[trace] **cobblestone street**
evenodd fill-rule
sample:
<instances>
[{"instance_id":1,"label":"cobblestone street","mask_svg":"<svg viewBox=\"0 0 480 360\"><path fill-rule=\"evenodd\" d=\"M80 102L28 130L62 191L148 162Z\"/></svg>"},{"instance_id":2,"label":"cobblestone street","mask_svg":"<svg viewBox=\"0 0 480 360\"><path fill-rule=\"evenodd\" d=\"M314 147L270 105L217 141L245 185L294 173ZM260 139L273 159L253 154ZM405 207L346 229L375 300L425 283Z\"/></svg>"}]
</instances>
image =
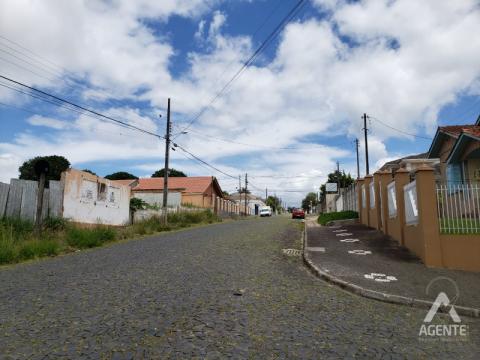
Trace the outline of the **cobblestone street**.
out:
<instances>
[{"instance_id":1,"label":"cobblestone street","mask_svg":"<svg viewBox=\"0 0 480 360\"><path fill-rule=\"evenodd\" d=\"M98 249L0 269L0 350L2 359L31 359L80 358L84 359L245 358L273 359L300 358L320 359L331 358L401 359L406 358L475 359L480 352L480 321L463 317L461 321L469 326L469 338L464 342L419 341L418 334L427 311L369 300L343 291L316 278L306 270L297 252L286 253L281 249L300 249L301 224L286 217L273 217L229 222L181 231L150 238L125 242ZM451 320L443 314L440 321L447 323Z\"/></svg>"}]
</instances>

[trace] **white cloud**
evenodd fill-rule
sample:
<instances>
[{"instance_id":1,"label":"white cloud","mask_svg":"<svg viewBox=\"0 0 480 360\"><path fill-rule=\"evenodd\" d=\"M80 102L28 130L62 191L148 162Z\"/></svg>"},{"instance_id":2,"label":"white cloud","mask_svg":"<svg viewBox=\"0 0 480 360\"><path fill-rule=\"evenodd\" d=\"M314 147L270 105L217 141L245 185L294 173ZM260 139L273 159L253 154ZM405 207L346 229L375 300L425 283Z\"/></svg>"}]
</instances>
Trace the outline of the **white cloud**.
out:
<instances>
[{"instance_id":1,"label":"white cloud","mask_svg":"<svg viewBox=\"0 0 480 360\"><path fill-rule=\"evenodd\" d=\"M42 126L50 128L59 130L60 129L64 129L68 127L68 124L64 121L59 120L45 117L40 115L33 115L33 116L27 119L27 122L32 125L37 126Z\"/></svg>"}]
</instances>

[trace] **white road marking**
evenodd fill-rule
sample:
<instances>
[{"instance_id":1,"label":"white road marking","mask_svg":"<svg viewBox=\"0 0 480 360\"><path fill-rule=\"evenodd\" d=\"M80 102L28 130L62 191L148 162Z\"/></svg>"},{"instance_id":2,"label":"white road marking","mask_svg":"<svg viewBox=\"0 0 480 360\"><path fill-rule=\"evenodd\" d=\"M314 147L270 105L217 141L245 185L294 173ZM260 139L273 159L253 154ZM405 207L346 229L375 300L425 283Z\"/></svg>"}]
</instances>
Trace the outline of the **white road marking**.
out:
<instances>
[{"instance_id":1,"label":"white road marking","mask_svg":"<svg viewBox=\"0 0 480 360\"><path fill-rule=\"evenodd\" d=\"M336 234L336 236L351 236L354 234L350 233L338 233L340 234Z\"/></svg>"},{"instance_id":2,"label":"white road marking","mask_svg":"<svg viewBox=\"0 0 480 360\"><path fill-rule=\"evenodd\" d=\"M357 249L359 250L349 250L348 253L358 255L368 255L373 253L371 251L363 250Z\"/></svg>"},{"instance_id":3,"label":"white road marking","mask_svg":"<svg viewBox=\"0 0 480 360\"><path fill-rule=\"evenodd\" d=\"M340 242L344 242L349 243L357 242L360 240L358 239L349 238L345 239L341 239Z\"/></svg>"},{"instance_id":4,"label":"white road marking","mask_svg":"<svg viewBox=\"0 0 480 360\"><path fill-rule=\"evenodd\" d=\"M365 274L364 277L378 282L386 282L397 281L397 277L379 273L371 273L369 274Z\"/></svg>"}]
</instances>

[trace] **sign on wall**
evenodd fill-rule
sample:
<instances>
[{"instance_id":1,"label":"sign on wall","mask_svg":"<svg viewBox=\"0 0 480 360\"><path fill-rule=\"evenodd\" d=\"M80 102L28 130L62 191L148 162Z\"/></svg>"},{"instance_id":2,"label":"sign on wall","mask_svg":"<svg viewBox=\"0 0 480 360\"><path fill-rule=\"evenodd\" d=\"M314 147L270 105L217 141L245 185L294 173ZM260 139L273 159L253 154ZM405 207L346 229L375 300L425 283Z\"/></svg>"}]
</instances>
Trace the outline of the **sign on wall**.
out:
<instances>
[{"instance_id":1,"label":"sign on wall","mask_svg":"<svg viewBox=\"0 0 480 360\"><path fill-rule=\"evenodd\" d=\"M370 208L373 209L375 208L375 195L374 186L374 182L372 181L369 186L370 186Z\"/></svg>"},{"instance_id":2,"label":"sign on wall","mask_svg":"<svg viewBox=\"0 0 480 360\"><path fill-rule=\"evenodd\" d=\"M366 191L365 186L366 185L362 184L362 189L361 187L362 195L362 208L366 208Z\"/></svg>"},{"instance_id":3,"label":"sign on wall","mask_svg":"<svg viewBox=\"0 0 480 360\"><path fill-rule=\"evenodd\" d=\"M405 215L406 219L406 225L413 225L418 223L418 206L417 199L416 184L416 180L411 183L407 184L404 188Z\"/></svg>"},{"instance_id":4,"label":"sign on wall","mask_svg":"<svg viewBox=\"0 0 480 360\"><path fill-rule=\"evenodd\" d=\"M397 206L395 190L395 182L391 182L387 187L388 204L388 208L389 218L395 218L397 215Z\"/></svg>"},{"instance_id":5,"label":"sign on wall","mask_svg":"<svg viewBox=\"0 0 480 360\"><path fill-rule=\"evenodd\" d=\"M326 185L326 192L337 192L338 190L337 183L328 183L324 184Z\"/></svg>"}]
</instances>

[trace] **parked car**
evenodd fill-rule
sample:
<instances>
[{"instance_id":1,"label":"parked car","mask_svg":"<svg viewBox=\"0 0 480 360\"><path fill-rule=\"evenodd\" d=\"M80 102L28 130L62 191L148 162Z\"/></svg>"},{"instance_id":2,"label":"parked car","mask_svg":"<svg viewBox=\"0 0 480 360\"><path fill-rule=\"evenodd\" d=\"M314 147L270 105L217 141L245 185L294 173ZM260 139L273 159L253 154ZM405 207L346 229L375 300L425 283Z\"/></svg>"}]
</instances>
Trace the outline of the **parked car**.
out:
<instances>
[{"instance_id":1,"label":"parked car","mask_svg":"<svg viewBox=\"0 0 480 360\"><path fill-rule=\"evenodd\" d=\"M267 216L272 216L272 211L270 207L269 206L265 206L260 208L259 213L260 217Z\"/></svg>"},{"instance_id":2,"label":"parked car","mask_svg":"<svg viewBox=\"0 0 480 360\"><path fill-rule=\"evenodd\" d=\"M304 219L305 217L305 213L303 209L293 209L292 212L292 219L301 218L299 219Z\"/></svg>"}]
</instances>

